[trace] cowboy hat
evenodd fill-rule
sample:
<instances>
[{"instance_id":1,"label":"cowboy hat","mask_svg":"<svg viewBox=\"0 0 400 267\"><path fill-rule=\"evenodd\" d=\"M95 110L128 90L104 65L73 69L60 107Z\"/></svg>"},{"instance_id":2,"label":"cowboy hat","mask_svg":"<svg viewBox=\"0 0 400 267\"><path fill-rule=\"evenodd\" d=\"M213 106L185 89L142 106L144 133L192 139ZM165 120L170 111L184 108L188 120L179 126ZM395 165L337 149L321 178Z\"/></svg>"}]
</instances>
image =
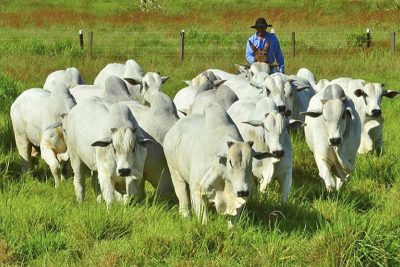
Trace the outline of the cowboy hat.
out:
<instances>
[{"instance_id":1,"label":"cowboy hat","mask_svg":"<svg viewBox=\"0 0 400 267\"><path fill-rule=\"evenodd\" d=\"M261 28L266 27L264 28L270 27L273 25L269 25L266 21L265 18L257 18L256 23L255 21L255 25L249 27L254 28Z\"/></svg>"}]
</instances>

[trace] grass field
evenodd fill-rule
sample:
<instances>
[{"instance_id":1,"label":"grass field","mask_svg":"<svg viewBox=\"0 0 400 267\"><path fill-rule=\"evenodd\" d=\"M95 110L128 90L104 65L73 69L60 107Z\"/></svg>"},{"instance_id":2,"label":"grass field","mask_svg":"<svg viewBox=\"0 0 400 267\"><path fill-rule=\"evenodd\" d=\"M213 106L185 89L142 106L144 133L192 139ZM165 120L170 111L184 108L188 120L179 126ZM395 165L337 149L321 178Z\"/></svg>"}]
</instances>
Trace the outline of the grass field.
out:
<instances>
[{"instance_id":1,"label":"grass field","mask_svg":"<svg viewBox=\"0 0 400 267\"><path fill-rule=\"evenodd\" d=\"M42 86L47 75L54 70L74 66L81 70L87 83L92 83L98 72L107 64L134 58L148 71L160 71L162 75L172 77L165 85L165 90L171 97L184 85L183 80L187 80L210 67L234 71L234 63L244 63L244 44L252 32L250 27L258 16L264 16L273 24L285 55L287 74L295 73L301 67L308 67L319 78L332 78L347 76L385 83L387 88L400 90L400 48L397 40L397 53L390 52L389 32L400 31L400 1L255 1L250 4L239 0L187 1L159 0L155 4L139 5L140 1L123 0L119 1L42 1L4 0L0 5L0 265L75 266L156 266L160 265L189 266L400 266L400 148L398 139L400 99L383 101L385 152L384 156L364 155L357 158L356 169L349 182L340 193L329 195L325 192L312 156L301 135L292 135L293 147L294 182L288 205L280 206L278 198L278 187L275 183L265 195L255 194L248 204L239 224L232 230L227 230L226 219L211 212L208 226L202 226L194 219L180 219L177 206L155 200L149 187L146 202L127 207L115 204L109 211L95 202L94 194L89 191L85 202L79 206L76 202L71 178L54 190L52 174L41 159L30 173L21 174L9 114L10 105L21 92L29 88ZM358 47L356 37L364 34L366 28L371 28L372 48ZM186 30L186 51L184 63L179 60L179 33L182 28ZM87 32L94 30L94 59L87 58ZM291 56L291 31L297 32L297 57ZM79 49L78 29L83 29L85 34L85 49Z\"/></svg>"}]
</instances>

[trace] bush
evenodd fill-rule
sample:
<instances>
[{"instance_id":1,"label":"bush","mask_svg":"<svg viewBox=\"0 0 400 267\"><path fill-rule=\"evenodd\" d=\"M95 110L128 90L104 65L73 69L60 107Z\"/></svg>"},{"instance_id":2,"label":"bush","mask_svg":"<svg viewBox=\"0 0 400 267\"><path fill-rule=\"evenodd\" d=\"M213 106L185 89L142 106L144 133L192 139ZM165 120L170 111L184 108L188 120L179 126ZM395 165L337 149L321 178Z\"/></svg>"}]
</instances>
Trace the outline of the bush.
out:
<instances>
[{"instance_id":1,"label":"bush","mask_svg":"<svg viewBox=\"0 0 400 267\"><path fill-rule=\"evenodd\" d=\"M346 39L347 39L347 45L350 47L367 47L368 39L366 34L351 34L349 35L348 35ZM371 37L370 38L371 40Z\"/></svg>"}]
</instances>

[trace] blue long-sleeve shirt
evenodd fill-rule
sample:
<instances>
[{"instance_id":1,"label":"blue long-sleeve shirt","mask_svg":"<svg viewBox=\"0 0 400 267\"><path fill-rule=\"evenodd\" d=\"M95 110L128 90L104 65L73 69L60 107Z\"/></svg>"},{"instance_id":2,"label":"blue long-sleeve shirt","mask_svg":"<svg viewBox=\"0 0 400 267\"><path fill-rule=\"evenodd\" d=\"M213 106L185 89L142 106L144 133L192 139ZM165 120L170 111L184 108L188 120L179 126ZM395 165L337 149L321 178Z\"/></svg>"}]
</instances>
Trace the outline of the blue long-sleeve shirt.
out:
<instances>
[{"instance_id":1,"label":"blue long-sleeve shirt","mask_svg":"<svg viewBox=\"0 0 400 267\"><path fill-rule=\"evenodd\" d=\"M246 57L247 61L251 64L254 63L255 59L255 55L249 43L250 40L256 48L259 49L263 49L268 41L270 42L270 46L268 52L268 61L267 63L271 64L276 60L279 65L279 70L282 74L284 71L284 59L280 46L279 42L275 34L267 32L265 37L263 41L262 41L257 37L257 33L253 34L248 40L246 46Z\"/></svg>"}]
</instances>

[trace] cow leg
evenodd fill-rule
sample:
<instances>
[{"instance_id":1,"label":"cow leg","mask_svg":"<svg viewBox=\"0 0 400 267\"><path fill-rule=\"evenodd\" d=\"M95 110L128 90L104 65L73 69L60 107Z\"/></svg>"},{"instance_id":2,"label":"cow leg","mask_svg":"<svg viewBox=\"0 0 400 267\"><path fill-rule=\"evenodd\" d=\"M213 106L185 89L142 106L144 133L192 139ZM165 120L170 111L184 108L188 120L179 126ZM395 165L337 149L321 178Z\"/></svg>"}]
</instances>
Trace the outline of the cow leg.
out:
<instances>
[{"instance_id":1,"label":"cow leg","mask_svg":"<svg viewBox=\"0 0 400 267\"><path fill-rule=\"evenodd\" d=\"M72 153L70 155L71 166L73 170L74 174L74 182L73 180L75 191L76 199L78 203L82 203L85 197L85 182L82 177L81 172L81 161L78 156Z\"/></svg>"},{"instance_id":2,"label":"cow leg","mask_svg":"<svg viewBox=\"0 0 400 267\"><path fill-rule=\"evenodd\" d=\"M326 162L319 157L320 156L315 155L315 158L317 166L319 170L319 176L324 180L326 188L328 192L332 192L335 191L335 183L332 177L331 173L330 168Z\"/></svg>"},{"instance_id":3,"label":"cow leg","mask_svg":"<svg viewBox=\"0 0 400 267\"><path fill-rule=\"evenodd\" d=\"M55 181L55 185L56 189L60 184L61 180L61 165L59 161L57 159L56 155L53 150L45 145L41 145L41 153L42 157L49 166L50 168Z\"/></svg>"},{"instance_id":4,"label":"cow leg","mask_svg":"<svg viewBox=\"0 0 400 267\"><path fill-rule=\"evenodd\" d=\"M32 144L30 143L25 135L22 136L17 133L15 129L14 128L16 144L19 154L22 158L21 171L24 172L29 169L31 168L32 164L32 155L31 157L32 149Z\"/></svg>"},{"instance_id":5,"label":"cow leg","mask_svg":"<svg viewBox=\"0 0 400 267\"><path fill-rule=\"evenodd\" d=\"M268 164L267 166L263 166L263 170L261 174L262 178L260 182L260 186L259 190L264 193L266 191L267 187L272 181L273 180L274 168L273 164Z\"/></svg>"},{"instance_id":6,"label":"cow leg","mask_svg":"<svg viewBox=\"0 0 400 267\"><path fill-rule=\"evenodd\" d=\"M100 184L99 183L98 176L98 172L96 171L91 171L91 176L92 186L94 193L96 197L96 201L100 204L102 200Z\"/></svg>"},{"instance_id":7,"label":"cow leg","mask_svg":"<svg viewBox=\"0 0 400 267\"><path fill-rule=\"evenodd\" d=\"M284 176L280 177L279 176L278 183L280 184L281 202L283 204L287 204L290 191L292 182L292 169L290 168Z\"/></svg>"},{"instance_id":8,"label":"cow leg","mask_svg":"<svg viewBox=\"0 0 400 267\"><path fill-rule=\"evenodd\" d=\"M380 131L378 131L376 138L374 141L377 155L379 156L382 155L384 149L384 145L382 133L382 128L380 128Z\"/></svg>"},{"instance_id":9,"label":"cow leg","mask_svg":"<svg viewBox=\"0 0 400 267\"><path fill-rule=\"evenodd\" d=\"M239 220L242 213L244 209L244 206L241 206L238 210L236 215L235 216L231 216L228 221L228 229L232 229L234 226Z\"/></svg>"},{"instance_id":10,"label":"cow leg","mask_svg":"<svg viewBox=\"0 0 400 267\"><path fill-rule=\"evenodd\" d=\"M207 220L207 209L206 204L203 198L200 188L193 188L195 189L191 189L191 196L192 206L197 218L202 220L202 224L206 224Z\"/></svg>"},{"instance_id":11,"label":"cow leg","mask_svg":"<svg viewBox=\"0 0 400 267\"><path fill-rule=\"evenodd\" d=\"M106 203L107 207L109 207L109 206L114 199L115 195L115 190L113 185L111 181L111 177L108 175L107 175L101 171L98 171L98 176L100 184L102 195Z\"/></svg>"},{"instance_id":12,"label":"cow leg","mask_svg":"<svg viewBox=\"0 0 400 267\"><path fill-rule=\"evenodd\" d=\"M343 185L344 184L341 178L337 177L336 178L336 191L339 191Z\"/></svg>"},{"instance_id":13,"label":"cow leg","mask_svg":"<svg viewBox=\"0 0 400 267\"><path fill-rule=\"evenodd\" d=\"M189 198L187 189L187 185L183 178L175 171L171 169L171 176L172 180L175 190L175 192L179 201L179 210L180 214L184 217L188 217L190 212L189 205Z\"/></svg>"},{"instance_id":14,"label":"cow leg","mask_svg":"<svg viewBox=\"0 0 400 267\"><path fill-rule=\"evenodd\" d=\"M125 182L126 180L126 190L127 194L125 195L124 196L124 204L129 204L132 198L136 200L137 201L139 201L145 198L144 179L135 177L136 176L128 176L130 177L126 177Z\"/></svg>"}]
</instances>

